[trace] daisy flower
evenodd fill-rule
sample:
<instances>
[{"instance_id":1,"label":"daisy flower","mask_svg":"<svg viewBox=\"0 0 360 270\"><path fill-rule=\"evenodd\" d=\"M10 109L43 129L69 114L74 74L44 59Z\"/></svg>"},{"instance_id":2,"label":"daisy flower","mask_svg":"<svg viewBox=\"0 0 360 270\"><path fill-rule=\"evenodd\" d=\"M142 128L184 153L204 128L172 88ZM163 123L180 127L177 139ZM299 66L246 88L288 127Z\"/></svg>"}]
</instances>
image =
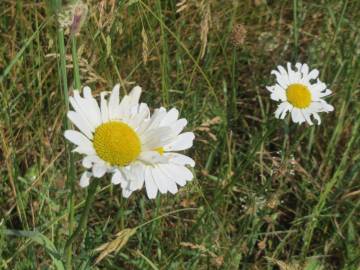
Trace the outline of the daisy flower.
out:
<instances>
[{"instance_id":1,"label":"daisy flower","mask_svg":"<svg viewBox=\"0 0 360 270\"><path fill-rule=\"evenodd\" d=\"M112 184L120 184L123 196L128 197L135 191L140 189L145 185L148 198L155 198L158 192L175 194L178 190L177 185L184 186L186 182L192 180L193 174L186 166L194 167L195 163L191 158L176 152L190 148L193 144L194 136L192 132L182 132L187 124L187 119L178 119L180 113L174 108L168 111L163 108L156 109L151 117L147 104L143 103L139 104L141 90L139 86L134 87L131 92L120 100L119 95L120 86L116 84L107 100L108 91L100 93L100 106L93 96L89 87L84 87L82 98L77 90L69 100L74 110L68 112L67 116L79 131L66 129L64 137L77 146L73 151L85 155L81 163L87 170L81 175L80 186L84 187L88 186L91 177L99 178L108 173L112 174L111 180Z\"/></svg>"},{"instance_id":2,"label":"daisy flower","mask_svg":"<svg viewBox=\"0 0 360 270\"><path fill-rule=\"evenodd\" d=\"M297 70L293 70L290 63L287 63L287 70L283 67L279 65L278 70L274 70L270 73L276 75L276 85L266 87L271 93L271 99L277 101L281 101L275 113L275 117L283 120L289 111L291 114L292 122L300 124L306 121L309 125L313 124L311 117L312 115L319 125L321 122L318 112L329 112L334 110L335 108L322 99L332 93L323 82L318 79L319 73L318 69L309 70L309 66L306 64L297 63L295 66Z\"/></svg>"}]
</instances>

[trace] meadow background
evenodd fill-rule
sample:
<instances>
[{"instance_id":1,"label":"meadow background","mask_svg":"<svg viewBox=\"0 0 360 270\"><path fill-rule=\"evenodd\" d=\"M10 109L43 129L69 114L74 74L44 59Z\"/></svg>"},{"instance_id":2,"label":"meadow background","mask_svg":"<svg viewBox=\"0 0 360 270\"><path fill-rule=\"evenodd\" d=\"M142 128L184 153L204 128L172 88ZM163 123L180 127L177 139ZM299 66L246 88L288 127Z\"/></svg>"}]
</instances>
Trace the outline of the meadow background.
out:
<instances>
[{"instance_id":1,"label":"meadow background","mask_svg":"<svg viewBox=\"0 0 360 270\"><path fill-rule=\"evenodd\" d=\"M109 185L109 179L103 179L90 212L87 228L76 241L73 247L72 266L76 269L342 269L359 269L360 224L359 211L360 199L360 1L356 0L272 0L185 0L181 1L161 0L88 0L88 15L77 38L81 85L90 85L96 94L121 82L123 94L137 84L144 88L142 99L153 107L177 107L189 121L188 129L196 133L195 146L187 153L196 160L195 179L174 196L167 194L152 200L147 199L144 191L136 192L128 199L122 199L119 187ZM66 182L67 168L67 150L63 135L66 110L59 67L58 25L47 1L1 0L0 5L0 213L0 269L55 269L69 232L68 186ZM286 62L307 62L311 68L319 68L321 77L334 93L326 100L335 107L335 113L321 114L322 126L301 126L274 118L273 113L277 106L270 98L265 86L275 82L269 71ZM99 254L96 248L117 238L117 232L138 227L120 251L109 253L101 262L94 264ZM72 70L71 41L66 32L65 40L67 75L69 91L73 89L74 79ZM76 185L75 202L75 223L79 220L87 191ZM82 171L79 155L75 156L77 181Z\"/></svg>"}]
</instances>

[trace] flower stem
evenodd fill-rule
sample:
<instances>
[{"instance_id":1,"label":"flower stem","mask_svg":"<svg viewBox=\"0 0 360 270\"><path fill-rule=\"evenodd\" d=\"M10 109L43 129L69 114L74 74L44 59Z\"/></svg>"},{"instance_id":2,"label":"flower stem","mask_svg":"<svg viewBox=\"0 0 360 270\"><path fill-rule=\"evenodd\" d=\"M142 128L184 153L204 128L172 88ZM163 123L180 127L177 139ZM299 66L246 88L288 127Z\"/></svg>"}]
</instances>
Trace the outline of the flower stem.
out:
<instances>
[{"instance_id":1,"label":"flower stem","mask_svg":"<svg viewBox=\"0 0 360 270\"><path fill-rule=\"evenodd\" d=\"M84 208L82 213L80 219L79 223L76 229L66 242L64 250L65 250L65 255L68 250L72 251L71 250L71 247L73 242L74 242L81 232L87 223L88 216L90 209L95 197L97 187L99 183L99 179L94 179L96 180L91 181L89 186Z\"/></svg>"},{"instance_id":2,"label":"flower stem","mask_svg":"<svg viewBox=\"0 0 360 270\"><path fill-rule=\"evenodd\" d=\"M74 205L75 183L75 171L73 157L71 153L70 158L70 163L69 170L73 177L69 178L68 185L70 189L70 192L68 200L69 217L68 215L69 223L69 233L70 237L66 243L64 251L66 260L66 269L72 269L72 244L73 240L69 242L74 236L73 230L74 224ZM73 34L72 39L72 59L73 63L74 81L74 88L80 90L80 75L78 62L76 41L76 38ZM68 94L69 93L65 93L65 98L67 102L67 109L69 109ZM66 74L65 77L66 79ZM78 230L79 226L77 229Z\"/></svg>"},{"instance_id":3,"label":"flower stem","mask_svg":"<svg viewBox=\"0 0 360 270\"><path fill-rule=\"evenodd\" d=\"M80 82L80 76L78 60L77 52L76 37L77 36L73 35L71 36L72 42L72 59L73 63L74 81L74 89L80 90L81 85Z\"/></svg>"},{"instance_id":4,"label":"flower stem","mask_svg":"<svg viewBox=\"0 0 360 270\"><path fill-rule=\"evenodd\" d=\"M74 216L74 202L73 198L74 192L74 185L76 174L74 163L74 159L73 154L70 149L70 145L66 142L67 156L67 186L70 190L68 197L68 232L70 236L73 232ZM65 106L67 112L69 109L69 100L68 85L66 67L66 59L65 42L64 33L62 27L58 31L58 41L60 60L60 74ZM67 269L71 269L71 258L72 254L71 249L67 252L66 259ZM68 119L66 119L64 124L66 130L70 127L70 123Z\"/></svg>"}]
</instances>

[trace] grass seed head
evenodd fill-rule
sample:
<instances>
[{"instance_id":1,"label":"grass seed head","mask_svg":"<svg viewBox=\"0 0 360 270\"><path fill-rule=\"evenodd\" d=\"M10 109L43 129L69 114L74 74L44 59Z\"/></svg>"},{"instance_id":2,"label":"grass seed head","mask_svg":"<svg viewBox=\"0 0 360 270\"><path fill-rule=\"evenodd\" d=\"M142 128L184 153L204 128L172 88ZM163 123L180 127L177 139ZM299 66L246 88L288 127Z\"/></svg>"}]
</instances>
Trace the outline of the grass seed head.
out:
<instances>
[{"instance_id":1,"label":"grass seed head","mask_svg":"<svg viewBox=\"0 0 360 270\"><path fill-rule=\"evenodd\" d=\"M79 34L81 29L84 24L86 17L87 17L88 9L87 5L80 0L79 0L74 3L66 6L63 9L58 15L58 21L60 25L65 31L66 33L70 33L72 35L77 35Z\"/></svg>"}]
</instances>

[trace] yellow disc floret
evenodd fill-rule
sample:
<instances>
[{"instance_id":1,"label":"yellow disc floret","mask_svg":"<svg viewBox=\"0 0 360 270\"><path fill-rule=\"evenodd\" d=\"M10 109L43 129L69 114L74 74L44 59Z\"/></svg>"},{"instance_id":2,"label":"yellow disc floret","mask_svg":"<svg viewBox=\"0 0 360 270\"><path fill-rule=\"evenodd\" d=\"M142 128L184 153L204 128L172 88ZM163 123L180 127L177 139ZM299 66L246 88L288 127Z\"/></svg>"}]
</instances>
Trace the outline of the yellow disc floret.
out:
<instances>
[{"instance_id":1,"label":"yellow disc floret","mask_svg":"<svg viewBox=\"0 0 360 270\"><path fill-rule=\"evenodd\" d=\"M295 107L303 109L303 108L307 108L311 103L311 93L307 86L300 84L292 84L287 87L286 92L287 99L289 103L293 105Z\"/></svg>"},{"instance_id":2,"label":"yellow disc floret","mask_svg":"<svg viewBox=\"0 0 360 270\"><path fill-rule=\"evenodd\" d=\"M123 122L111 121L101 125L96 128L93 140L93 145L98 156L112 165L122 166L126 166L137 158L140 153L141 149L141 143L140 139L135 131L129 126Z\"/></svg>"}]
</instances>

